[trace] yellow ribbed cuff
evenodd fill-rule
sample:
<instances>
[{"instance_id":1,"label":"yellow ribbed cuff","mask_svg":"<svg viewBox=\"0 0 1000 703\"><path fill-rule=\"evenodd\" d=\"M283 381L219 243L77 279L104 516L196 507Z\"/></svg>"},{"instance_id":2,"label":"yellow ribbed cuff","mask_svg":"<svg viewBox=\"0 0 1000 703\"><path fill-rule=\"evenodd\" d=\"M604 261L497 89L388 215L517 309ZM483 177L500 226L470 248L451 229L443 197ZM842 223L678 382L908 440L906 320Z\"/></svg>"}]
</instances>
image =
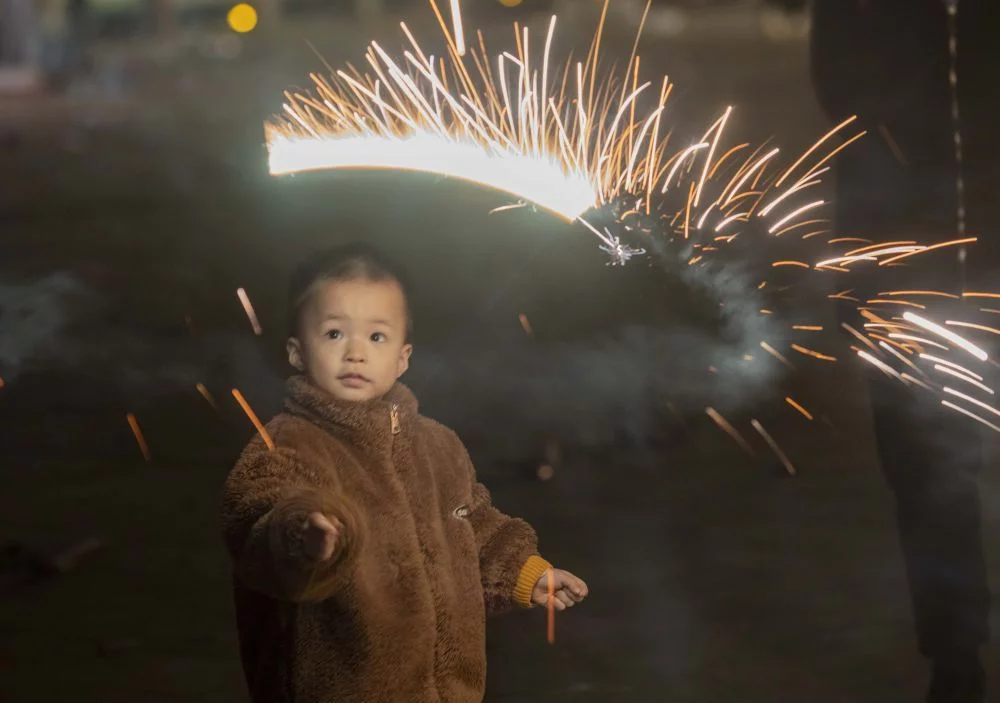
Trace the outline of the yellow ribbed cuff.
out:
<instances>
[{"instance_id":1,"label":"yellow ribbed cuff","mask_svg":"<svg viewBox=\"0 0 1000 703\"><path fill-rule=\"evenodd\" d=\"M546 571L553 568L551 564L538 555L531 555L522 566L518 576L513 595L514 602L521 607L528 608L532 606L531 597L534 586Z\"/></svg>"}]
</instances>

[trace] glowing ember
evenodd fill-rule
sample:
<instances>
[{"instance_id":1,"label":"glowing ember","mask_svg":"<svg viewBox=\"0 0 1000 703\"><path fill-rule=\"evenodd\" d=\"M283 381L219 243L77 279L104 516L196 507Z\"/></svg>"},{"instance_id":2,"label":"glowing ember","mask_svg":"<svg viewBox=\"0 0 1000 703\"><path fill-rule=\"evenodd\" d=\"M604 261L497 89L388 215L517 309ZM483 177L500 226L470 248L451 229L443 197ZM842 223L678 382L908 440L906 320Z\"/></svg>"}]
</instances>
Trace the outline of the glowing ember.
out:
<instances>
[{"instance_id":1,"label":"glowing ember","mask_svg":"<svg viewBox=\"0 0 1000 703\"><path fill-rule=\"evenodd\" d=\"M242 304L253 329L255 335L260 336L262 333L262 328L255 312L251 304L248 295L242 287L237 290L237 296Z\"/></svg>"},{"instance_id":2,"label":"glowing ember","mask_svg":"<svg viewBox=\"0 0 1000 703\"><path fill-rule=\"evenodd\" d=\"M134 414L128 413L126 417L128 423L132 431L144 459L147 463L151 461L151 455L142 431Z\"/></svg>"},{"instance_id":3,"label":"glowing ember","mask_svg":"<svg viewBox=\"0 0 1000 703\"><path fill-rule=\"evenodd\" d=\"M234 388L231 392L233 396L237 401L254 426L267 447L272 451L275 449L275 445L270 435L240 391Z\"/></svg>"}]
</instances>

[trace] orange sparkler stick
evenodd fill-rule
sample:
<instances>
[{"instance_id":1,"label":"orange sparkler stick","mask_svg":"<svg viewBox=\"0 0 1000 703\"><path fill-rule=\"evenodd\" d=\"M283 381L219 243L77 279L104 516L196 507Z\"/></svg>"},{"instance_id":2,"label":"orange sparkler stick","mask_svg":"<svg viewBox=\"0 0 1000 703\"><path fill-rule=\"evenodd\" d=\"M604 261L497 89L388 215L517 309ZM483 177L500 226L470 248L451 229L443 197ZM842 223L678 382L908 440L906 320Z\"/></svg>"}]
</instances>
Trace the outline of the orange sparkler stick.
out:
<instances>
[{"instance_id":1,"label":"orange sparkler stick","mask_svg":"<svg viewBox=\"0 0 1000 703\"><path fill-rule=\"evenodd\" d=\"M555 599L554 578L553 569L548 569L548 580L547 621L547 640L550 645L555 643Z\"/></svg>"},{"instance_id":2,"label":"orange sparkler stick","mask_svg":"<svg viewBox=\"0 0 1000 703\"><path fill-rule=\"evenodd\" d=\"M239 390L234 388L231 392L233 396L237 401L253 424L269 450L274 450L275 446L273 441L266 429Z\"/></svg>"},{"instance_id":3,"label":"orange sparkler stick","mask_svg":"<svg viewBox=\"0 0 1000 703\"><path fill-rule=\"evenodd\" d=\"M134 414L128 413L126 417L128 423L135 437L145 461L147 462L151 462L151 455L147 444L137 420Z\"/></svg>"},{"instance_id":4,"label":"orange sparkler stick","mask_svg":"<svg viewBox=\"0 0 1000 703\"><path fill-rule=\"evenodd\" d=\"M262 328L256 314L244 289L242 287L237 289L236 293L251 323L255 335L260 336L262 333Z\"/></svg>"}]
</instances>

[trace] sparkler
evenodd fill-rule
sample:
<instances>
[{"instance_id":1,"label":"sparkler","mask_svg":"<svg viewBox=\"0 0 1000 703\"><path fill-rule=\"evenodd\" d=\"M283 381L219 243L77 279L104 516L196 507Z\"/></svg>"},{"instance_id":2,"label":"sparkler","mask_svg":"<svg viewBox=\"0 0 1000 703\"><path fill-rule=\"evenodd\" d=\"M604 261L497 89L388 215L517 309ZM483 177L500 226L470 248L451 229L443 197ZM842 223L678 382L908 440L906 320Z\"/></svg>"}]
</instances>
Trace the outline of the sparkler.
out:
<instances>
[{"instance_id":1,"label":"sparkler","mask_svg":"<svg viewBox=\"0 0 1000 703\"><path fill-rule=\"evenodd\" d=\"M552 569L547 570L547 640L550 645L555 643L555 600L554 573Z\"/></svg>"},{"instance_id":2,"label":"sparkler","mask_svg":"<svg viewBox=\"0 0 1000 703\"><path fill-rule=\"evenodd\" d=\"M737 241L761 248L779 240L809 242L812 255L774 260L769 276L847 274L862 266L893 267L975 242L960 226L957 239L927 244L911 241L876 242L855 237L829 237L822 198L810 197L835 155L865 133L849 133L855 118L844 119L786 166L780 166L780 151L741 144L728 148L724 135L734 113L730 107L694 142L674 147L664 115L673 86L667 78L642 79L637 48L645 14L624 70L601 76L601 41L608 0L586 58L574 63L556 61L552 50L557 18L550 21L539 53L527 28L514 24L515 51L490 54L480 32L474 45L467 48L458 0L450 0L452 32L435 0L429 0L446 42L446 54L438 58L424 51L405 23L400 25L410 48L394 57L373 41L365 55L366 69L342 68L328 78L313 74L314 93L287 93L283 112L265 127L272 175L327 169L376 168L436 173L507 193L521 206L530 204L585 227L616 265L648 252L665 261L673 259L675 273L691 284ZM998 332L987 325L952 319L942 324L932 321L937 296L959 302L1000 295L975 292L958 296L938 291L888 291L866 300L847 290L829 297L856 304L867 321L860 331L848 328L858 343L850 348L859 359L907 384L939 394L943 404L993 427L980 413L995 411L993 392L978 373L951 359L952 353L981 365L990 361L984 347L969 337ZM788 334L813 336L808 345L790 341L785 347L803 357L803 363L836 361L836 355L815 349L819 326L800 321L787 329ZM753 449L732 425L710 408L706 413L749 452ZM771 307L728 307L730 317L773 314ZM751 300L769 283L765 278L753 289L724 291L728 297ZM976 396L945 395L945 384L954 384L957 374ZM785 365L795 368L783 352L761 340L759 346ZM920 355L931 347L952 364L930 363ZM789 463L769 434L755 427L783 462ZM789 401L791 408L809 418L803 408ZM743 348L736 358L753 358Z\"/></svg>"}]
</instances>

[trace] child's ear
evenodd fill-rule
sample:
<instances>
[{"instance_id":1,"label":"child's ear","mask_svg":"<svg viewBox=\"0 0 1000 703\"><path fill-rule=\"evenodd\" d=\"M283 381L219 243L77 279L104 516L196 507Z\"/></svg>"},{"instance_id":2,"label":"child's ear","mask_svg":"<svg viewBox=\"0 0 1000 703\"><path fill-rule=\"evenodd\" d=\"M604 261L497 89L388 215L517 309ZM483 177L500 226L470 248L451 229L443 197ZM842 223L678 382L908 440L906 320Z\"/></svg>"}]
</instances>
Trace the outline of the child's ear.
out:
<instances>
[{"instance_id":1,"label":"child's ear","mask_svg":"<svg viewBox=\"0 0 1000 703\"><path fill-rule=\"evenodd\" d=\"M288 356L288 361L290 365L300 372L304 372L305 368L300 341L294 337L290 337L286 343L286 349Z\"/></svg>"},{"instance_id":2,"label":"child's ear","mask_svg":"<svg viewBox=\"0 0 1000 703\"><path fill-rule=\"evenodd\" d=\"M412 344L406 344L401 349L397 367L397 379L403 375L409 366L409 362L413 349Z\"/></svg>"}]
</instances>

